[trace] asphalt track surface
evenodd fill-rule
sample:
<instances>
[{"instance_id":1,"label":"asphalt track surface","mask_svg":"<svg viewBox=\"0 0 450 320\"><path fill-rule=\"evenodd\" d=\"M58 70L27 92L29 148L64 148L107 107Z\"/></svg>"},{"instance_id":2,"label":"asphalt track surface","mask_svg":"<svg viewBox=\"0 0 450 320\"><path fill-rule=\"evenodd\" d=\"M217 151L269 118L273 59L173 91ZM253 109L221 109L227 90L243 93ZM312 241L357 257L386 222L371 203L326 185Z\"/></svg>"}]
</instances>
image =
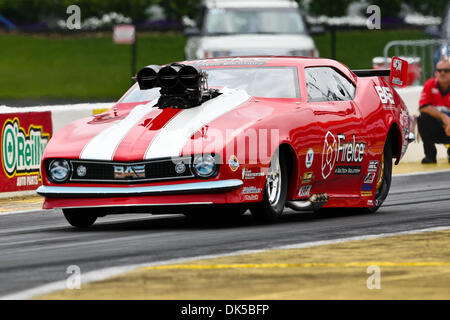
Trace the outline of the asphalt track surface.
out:
<instances>
[{"instance_id":1,"label":"asphalt track surface","mask_svg":"<svg viewBox=\"0 0 450 320\"><path fill-rule=\"evenodd\" d=\"M221 254L241 250L253 250L314 241L396 232L435 227L450 226L450 172L440 172L422 175L398 176L393 178L390 194L381 209L376 214L358 214L346 212L331 215L319 216L308 213L299 213L287 209L278 223L266 225L255 222L248 213L236 222L196 222L188 219L181 215L131 215L109 216L99 219L93 227L87 230L78 230L69 226L60 211L40 211L0 216L0 297L6 295L56 281L67 280L67 266L78 265L83 272L118 266L205 255Z\"/></svg>"}]
</instances>

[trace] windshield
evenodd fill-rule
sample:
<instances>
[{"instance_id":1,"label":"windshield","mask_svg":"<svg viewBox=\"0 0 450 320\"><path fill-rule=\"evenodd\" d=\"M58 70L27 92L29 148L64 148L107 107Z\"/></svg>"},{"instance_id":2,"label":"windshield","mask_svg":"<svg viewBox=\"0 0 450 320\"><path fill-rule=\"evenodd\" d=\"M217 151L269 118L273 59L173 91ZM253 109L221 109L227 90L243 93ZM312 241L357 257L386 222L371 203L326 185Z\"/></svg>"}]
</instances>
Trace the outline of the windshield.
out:
<instances>
[{"instance_id":1,"label":"windshield","mask_svg":"<svg viewBox=\"0 0 450 320\"><path fill-rule=\"evenodd\" d=\"M235 68L204 69L208 75L208 83L209 87L225 87L244 90L251 96L267 98L299 98L299 87L296 67L260 67L256 68L250 67L241 68L237 67ZM160 88L156 88L149 90L140 90L138 85L134 85L136 86L119 102L124 103L130 103L143 102L153 100L159 97L159 92Z\"/></svg>"},{"instance_id":2,"label":"windshield","mask_svg":"<svg viewBox=\"0 0 450 320\"><path fill-rule=\"evenodd\" d=\"M290 8L284 8L280 9L270 8L234 9L221 9L212 9L208 11L206 18L204 29L204 33L208 35L221 34L295 34L306 32L303 20L298 10Z\"/></svg>"},{"instance_id":3,"label":"windshield","mask_svg":"<svg viewBox=\"0 0 450 320\"><path fill-rule=\"evenodd\" d=\"M273 98L299 98L299 86L295 67L267 67L265 68L238 68L216 69L211 69L207 70L208 76L208 83L210 87L225 87L245 90L249 95L258 97Z\"/></svg>"}]
</instances>

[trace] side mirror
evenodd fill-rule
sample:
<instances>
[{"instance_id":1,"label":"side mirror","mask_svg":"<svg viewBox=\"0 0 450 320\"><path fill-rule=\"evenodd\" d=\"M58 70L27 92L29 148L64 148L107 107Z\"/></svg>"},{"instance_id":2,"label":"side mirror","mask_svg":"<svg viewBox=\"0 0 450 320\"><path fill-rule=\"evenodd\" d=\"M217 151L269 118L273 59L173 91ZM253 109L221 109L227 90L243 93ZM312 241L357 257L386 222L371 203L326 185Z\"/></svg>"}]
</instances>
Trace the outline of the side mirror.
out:
<instances>
[{"instance_id":1,"label":"side mirror","mask_svg":"<svg viewBox=\"0 0 450 320\"><path fill-rule=\"evenodd\" d=\"M440 38L440 36L441 36L439 27L435 25L430 25L425 28L425 33L429 36L433 37L434 38Z\"/></svg>"},{"instance_id":2,"label":"side mirror","mask_svg":"<svg viewBox=\"0 0 450 320\"><path fill-rule=\"evenodd\" d=\"M326 31L324 27L320 25L314 25L309 28L310 35L321 35L325 34L325 30Z\"/></svg>"},{"instance_id":3,"label":"side mirror","mask_svg":"<svg viewBox=\"0 0 450 320\"><path fill-rule=\"evenodd\" d=\"M200 31L197 27L186 27L184 30L184 34L189 37L200 36L201 32Z\"/></svg>"}]
</instances>

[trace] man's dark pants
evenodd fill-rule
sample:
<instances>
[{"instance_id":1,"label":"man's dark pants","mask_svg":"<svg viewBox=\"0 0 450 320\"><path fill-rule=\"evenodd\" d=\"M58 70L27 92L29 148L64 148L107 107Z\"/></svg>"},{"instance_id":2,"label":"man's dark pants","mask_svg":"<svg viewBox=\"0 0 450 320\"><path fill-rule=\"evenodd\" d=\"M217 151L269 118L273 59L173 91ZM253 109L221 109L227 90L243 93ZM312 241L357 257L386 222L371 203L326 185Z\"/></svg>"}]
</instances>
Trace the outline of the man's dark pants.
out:
<instances>
[{"instance_id":1,"label":"man's dark pants","mask_svg":"<svg viewBox=\"0 0 450 320\"><path fill-rule=\"evenodd\" d=\"M419 132L423 142L424 148L425 157L431 159L436 159L437 150L434 143L450 144L450 137L446 135L444 130L442 121L439 120L425 113L421 113L418 119L418 126ZM450 158L450 149L447 150L449 156Z\"/></svg>"}]
</instances>

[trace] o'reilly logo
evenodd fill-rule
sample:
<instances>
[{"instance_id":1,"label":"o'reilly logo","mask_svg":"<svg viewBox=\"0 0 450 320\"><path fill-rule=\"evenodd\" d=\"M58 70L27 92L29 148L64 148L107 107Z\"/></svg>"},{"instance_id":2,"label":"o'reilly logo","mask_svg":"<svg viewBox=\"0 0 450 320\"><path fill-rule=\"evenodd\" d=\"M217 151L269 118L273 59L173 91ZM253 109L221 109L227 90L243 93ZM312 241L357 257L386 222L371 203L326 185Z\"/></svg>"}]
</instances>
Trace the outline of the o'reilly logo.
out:
<instances>
[{"instance_id":1,"label":"o'reilly logo","mask_svg":"<svg viewBox=\"0 0 450 320\"><path fill-rule=\"evenodd\" d=\"M44 150L49 140L49 134L44 133L41 126L36 126L30 125L28 129L28 134L20 125L19 118L15 118L12 120L9 119L5 121L2 131L2 163L7 176L11 177L19 173L24 173L39 172L40 164Z\"/></svg>"}]
</instances>

